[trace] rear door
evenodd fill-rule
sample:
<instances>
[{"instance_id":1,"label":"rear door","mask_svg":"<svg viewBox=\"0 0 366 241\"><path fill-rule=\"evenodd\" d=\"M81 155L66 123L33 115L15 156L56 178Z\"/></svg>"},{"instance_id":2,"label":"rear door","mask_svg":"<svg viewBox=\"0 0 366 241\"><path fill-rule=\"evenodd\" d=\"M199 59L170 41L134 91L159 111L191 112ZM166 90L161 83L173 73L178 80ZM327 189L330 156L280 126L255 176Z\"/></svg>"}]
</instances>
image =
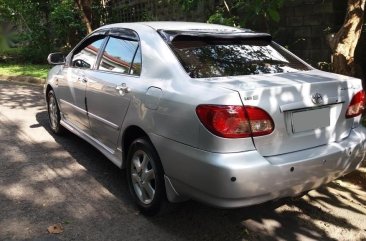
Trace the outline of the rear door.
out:
<instances>
[{"instance_id":1,"label":"rear door","mask_svg":"<svg viewBox=\"0 0 366 241\"><path fill-rule=\"evenodd\" d=\"M79 129L85 132L89 132L89 122L87 112L86 101L85 97L87 84L88 80L87 77L94 66L96 62L98 53L104 42L106 36L100 35L89 37L84 41L73 51L70 62L63 70L62 73L63 79L59 81L59 94L58 92L59 101L62 113L67 122L68 122Z\"/></svg>"},{"instance_id":2,"label":"rear door","mask_svg":"<svg viewBox=\"0 0 366 241\"><path fill-rule=\"evenodd\" d=\"M88 80L88 84L86 96L87 100L89 119L93 136L106 147L112 150L116 148L121 126L129 106L133 93L136 89L135 87L140 81L139 77L141 70L141 53L137 34L130 30L119 30L110 33L106 46L101 57L100 62L93 73L87 76Z\"/></svg>"}]
</instances>

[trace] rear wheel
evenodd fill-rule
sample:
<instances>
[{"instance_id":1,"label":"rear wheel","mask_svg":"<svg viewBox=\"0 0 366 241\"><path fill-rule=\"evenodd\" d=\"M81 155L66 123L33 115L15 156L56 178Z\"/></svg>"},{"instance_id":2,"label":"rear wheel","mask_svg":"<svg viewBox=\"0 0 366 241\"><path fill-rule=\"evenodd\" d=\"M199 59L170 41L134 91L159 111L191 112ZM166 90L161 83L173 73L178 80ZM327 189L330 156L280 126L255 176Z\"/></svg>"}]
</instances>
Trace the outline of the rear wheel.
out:
<instances>
[{"instance_id":1,"label":"rear wheel","mask_svg":"<svg viewBox=\"0 0 366 241\"><path fill-rule=\"evenodd\" d=\"M62 134L64 131L63 125L62 127L60 123L61 117L60 112L56 98L54 93L53 90L50 90L47 95L47 101L48 109L49 121L52 132L53 132L56 134Z\"/></svg>"},{"instance_id":2,"label":"rear wheel","mask_svg":"<svg viewBox=\"0 0 366 241\"><path fill-rule=\"evenodd\" d=\"M132 143L129 150L127 161L127 179L130 191L138 207L144 215L156 215L160 210L161 206L165 200L165 189L163 169L159 158L154 148L150 142L144 138L139 138Z\"/></svg>"}]
</instances>

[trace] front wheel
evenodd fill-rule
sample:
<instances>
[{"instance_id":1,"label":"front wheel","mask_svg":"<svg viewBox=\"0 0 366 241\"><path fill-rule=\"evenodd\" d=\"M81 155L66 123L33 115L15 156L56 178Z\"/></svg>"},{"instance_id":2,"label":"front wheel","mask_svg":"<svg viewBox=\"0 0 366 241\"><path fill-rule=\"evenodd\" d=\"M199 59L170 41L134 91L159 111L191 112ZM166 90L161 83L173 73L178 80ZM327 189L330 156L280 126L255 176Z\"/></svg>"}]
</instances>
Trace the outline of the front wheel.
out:
<instances>
[{"instance_id":1,"label":"front wheel","mask_svg":"<svg viewBox=\"0 0 366 241\"><path fill-rule=\"evenodd\" d=\"M154 215L159 212L162 204L165 200L165 189L163 169L159 158L155 149L149 141L144 138L139 138L132 143L129 149L127 161L127 180L130 191L138 207L143 214L148 215Z\"/></svg>"},{"instance_id":2,"label":"front wheel","mask_svg":"<svg viewBox=\"0 0 366 241\"><path fill-rule=\"evenodd\" d=\"M50 90L47 95L47 103L49 119L51 130L56 134L61 134L64 132L64 128L63 127L60 123L61 117L60 112L56 98L54 92L51 90Z\"/></svg>"}]
</instances>

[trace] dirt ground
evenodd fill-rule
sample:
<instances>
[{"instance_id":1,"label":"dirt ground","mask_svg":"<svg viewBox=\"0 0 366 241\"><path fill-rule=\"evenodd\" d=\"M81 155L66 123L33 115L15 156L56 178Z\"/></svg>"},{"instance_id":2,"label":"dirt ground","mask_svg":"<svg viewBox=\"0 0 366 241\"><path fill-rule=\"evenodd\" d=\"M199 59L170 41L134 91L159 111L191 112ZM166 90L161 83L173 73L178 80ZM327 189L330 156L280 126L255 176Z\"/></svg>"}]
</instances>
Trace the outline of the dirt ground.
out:
<instances>
[{"instance_id":1,"label":"dirt ground","mask_svg":"<svg viewBox=\"0 0 366 241\"><path fill-rule=\"evenodd\" d=\"M366 240L366 168L362 168L349 175L311 192L297 200L283 200L241 209L229 210L216 209L193 201L172 205L169 211L159 217L146 218L137 211L128 192L124 174L88 143L69 133L62 137L55 136L50 133L45 105L42 95L42 88L37 86L0 82L0 240L49 240L182 240L348 240L357 241ZM49 234L47 228L51 225L60 223L64 230L59 234Z\"/></svg>"}]
</instances>

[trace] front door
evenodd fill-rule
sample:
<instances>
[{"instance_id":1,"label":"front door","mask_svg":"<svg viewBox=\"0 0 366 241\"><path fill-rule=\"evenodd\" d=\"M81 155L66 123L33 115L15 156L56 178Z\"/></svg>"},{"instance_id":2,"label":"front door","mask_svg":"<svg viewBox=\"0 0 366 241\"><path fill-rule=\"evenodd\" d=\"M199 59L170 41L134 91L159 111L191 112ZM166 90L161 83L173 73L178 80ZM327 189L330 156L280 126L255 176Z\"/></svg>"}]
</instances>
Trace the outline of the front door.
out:
<instances>
[{"instance_id":1,"label":"front door","mask_svg":"<svg viewBox=\"0 0 366 241\"><path fill-rule=\"evenodd\" d=\"M63 79L59 79L59 93L58 95L61 111L65 120L70 124L85 132L89 132L90 128L87 112L86 101L86 90L88 78L87 77L95 64L97 59L98 52L102 45L105 38L101 35L93 37L86 40L77 48L73 52L69 65L64 68L62 73Z\"/></svg>"}]
</instances>

